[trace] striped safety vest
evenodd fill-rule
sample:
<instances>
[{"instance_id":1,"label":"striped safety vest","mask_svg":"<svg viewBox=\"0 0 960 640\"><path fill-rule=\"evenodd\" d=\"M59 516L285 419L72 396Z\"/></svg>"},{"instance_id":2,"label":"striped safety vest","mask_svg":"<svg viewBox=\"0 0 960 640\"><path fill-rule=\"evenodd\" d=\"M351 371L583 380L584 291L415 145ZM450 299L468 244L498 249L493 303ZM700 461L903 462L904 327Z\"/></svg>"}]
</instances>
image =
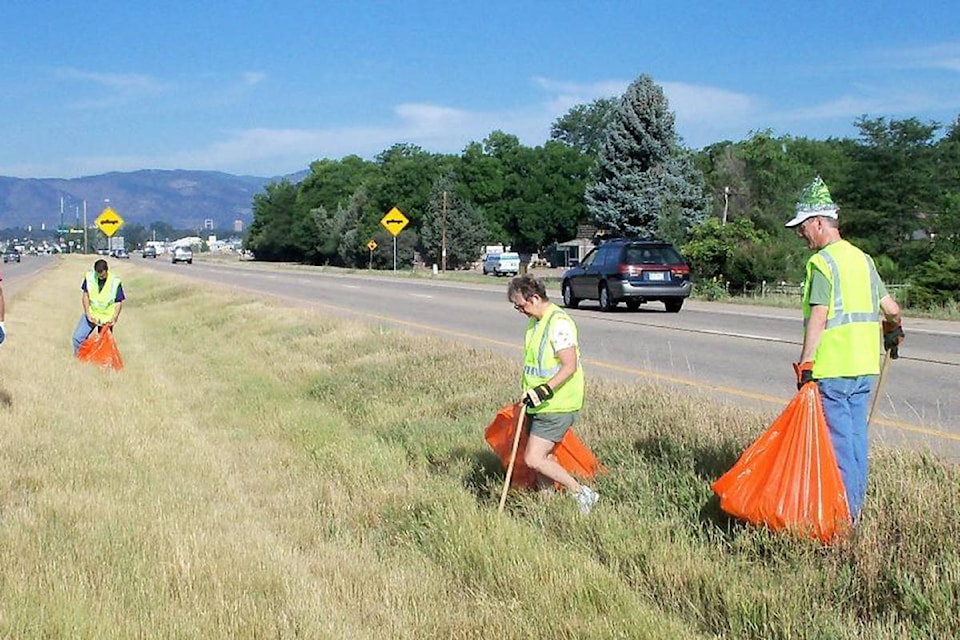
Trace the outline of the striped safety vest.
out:
<instances>
[{"instance_id":1,"label":"striped safety vest","mask_svg":"<svg viewBox=\"0 0 960 640\"><path fill-rule=\"evenodd\" d=\"M89 300L90 315L100 323L110 322L113 318L117 293L121 283L120 279L108 271L107 279L101 288L95 271L89 271L86 276L86 288Z\"/></svg>"},{"instance_id":2,"label":"striped safety vest","mask_svg":"<svg viewBox=\"0 0 960 640\"><path fill-rule=\"evenodd\" d=\"M556 305L551 303L543 317L539 321L530 317L525 335L524 350L524 364L522 378L522 387L526 390L547 382L560 370L560 362L555 353L549 338L551 324L555 318L560 317L567 319L573 327L577 362L576 371L565 383L555 390L553 396L536 407L529 408L527 413L568 413L579 410L583 403L585 382L580 360L577 327L571 318Z\"/></svg>"},{"instance_id":3,"label":"striped safety vest","mask_svg":"<svg viewBox=\"0 0 960 640\"><path fill-rule=\"evenodd\" d=\"M809 298L814 268L819 271L830 281L831 291L825 330L814 356L813 377L819 379L879 374L879 356L881 349L879 293L881 283L872 258L845 240L840 240L825 247L811 257L806 264L806 280L803 298L803 310L805 326L809 318L811 308Z\"/></svg>"}]
</instances>

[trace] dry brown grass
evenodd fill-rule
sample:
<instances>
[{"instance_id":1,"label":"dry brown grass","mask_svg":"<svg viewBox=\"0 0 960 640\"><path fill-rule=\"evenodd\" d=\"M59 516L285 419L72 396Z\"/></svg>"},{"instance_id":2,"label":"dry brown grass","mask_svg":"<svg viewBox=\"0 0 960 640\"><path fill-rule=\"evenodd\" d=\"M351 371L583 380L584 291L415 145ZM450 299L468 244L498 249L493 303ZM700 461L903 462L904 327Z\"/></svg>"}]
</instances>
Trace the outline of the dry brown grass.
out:
<instances>
[{"instance_id":1,"label":"dry brown grass","mask_svg":"<svg viewBox=\"0 0 960 640\"><path fill-rule=\"evenodd\" d=\"M127 366L119 375L78 363L70 357L69 336L78 313L79 262L68 262L11 301L7 323L14 337L2 347L1 389L10 399L0 429L0 637L407 638L643 638L648 637L837 638L953 637L957 634L960 485L957 469L927 457L876 450L863 525L853 539L830 548L730 523L717 512L708 486L764 426L767 418L650 387L632 390L594 380L578 430L611 471L597 482L603 500L589 519L580 517L570 501L511 493L507 517L495 515L503 471L482 440L482 429L515 389L514 361L438 339L412 336L225 294L124 265L129 296L117 335Z\"/></svg>"}]
</instances>

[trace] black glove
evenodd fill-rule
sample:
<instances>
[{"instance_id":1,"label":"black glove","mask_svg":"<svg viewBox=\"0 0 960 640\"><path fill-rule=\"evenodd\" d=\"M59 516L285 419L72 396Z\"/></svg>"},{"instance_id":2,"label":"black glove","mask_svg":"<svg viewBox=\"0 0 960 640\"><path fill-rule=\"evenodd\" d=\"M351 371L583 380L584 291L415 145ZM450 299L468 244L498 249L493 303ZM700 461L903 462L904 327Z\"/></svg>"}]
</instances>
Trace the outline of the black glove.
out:
<instances>
[{"instance_id":1,"label":"black glove","mask_svg":"<svg viewBox=\"0 0 960 640\"><path fill-rule=\"evenodd\" d=\"M900 323L884 321L882 325L884 347L885 351L889 352L891 359L899 359L899 353L898 346L905 340L905 334Z\"/></svg>"},{"instance_id":2,"label":"black glove","mask_svg":"<svg viewBox=\"0 0 960 640\"><path fill-rule=\"evenodd\" d=\"M797 389L799 390L807 383L813 381L812 371L814 362L808 361L803 363L793 363L793 367L797 378Z\"/></svg>"},{"instance_id":3,"label":"black glove","mask_svg":"<svg viewBox=\"0 0 960 640\"><path fill-rule=\"evenodd\" d=\"M546 384L541 384L526 391L521 400L527 407L536 407L553 396L553 390Z\"/></svg>"}]
</instances>

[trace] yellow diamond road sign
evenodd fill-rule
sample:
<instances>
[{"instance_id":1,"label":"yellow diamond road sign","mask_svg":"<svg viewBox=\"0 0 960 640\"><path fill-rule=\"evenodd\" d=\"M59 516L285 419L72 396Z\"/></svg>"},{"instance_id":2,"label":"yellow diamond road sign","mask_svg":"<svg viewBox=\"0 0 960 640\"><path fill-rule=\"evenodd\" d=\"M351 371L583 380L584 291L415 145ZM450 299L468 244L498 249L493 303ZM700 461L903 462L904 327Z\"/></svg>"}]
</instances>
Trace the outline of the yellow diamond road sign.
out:
<instances>
[{"instance_id":1,"label":"yellow diamond road sign","mask_svg":"<svg viewBox=\"0 0 960 640\"><path fill-rule=\"evenodd\" d=\"M123 224L123 220L112 208L108 207L94 220L95 224L106 236L111 237Z\"/></svg>"},{"instance_id":2,"label":"yellow diamond road sign","mask_svg":"<svg viewBox=\"0 0 960 640\"><path fill-rule=\"evenodd\" d=\"M395 237L408 225L409 221L399 209L394 206L381 220L380 223Z\"/></svg>"},{"instance_id":3,"label":"yellow diamond road sign","mask_svg":"<svg viewBox=\"0 0 960 640\"><path fill-rule=\"evenodd\" d=\"M369 250L372 251L376 249L378 245L377 244L374 240L370 240L366 245Z\"/></svg>"}]
</instances>

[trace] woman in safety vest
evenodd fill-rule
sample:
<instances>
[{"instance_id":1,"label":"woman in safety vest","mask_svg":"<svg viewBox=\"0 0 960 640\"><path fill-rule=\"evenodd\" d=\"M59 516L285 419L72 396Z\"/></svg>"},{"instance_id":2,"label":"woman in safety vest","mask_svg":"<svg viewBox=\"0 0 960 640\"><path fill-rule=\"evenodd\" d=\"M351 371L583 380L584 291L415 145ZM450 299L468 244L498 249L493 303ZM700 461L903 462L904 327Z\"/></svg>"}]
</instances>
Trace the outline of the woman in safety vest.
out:
<instances>
[{"instance_id":1,"label":"woman in safety vest","mask_svg":"<svg viewBox=\"0 0 960 640\"><path fill-rule=\"evenodd\" d=\"M583 403L584 391L584 376L580 361L577 327L568 314L548 299L543 281L527 274L513 278L508 288L508 299L517 311L529 318L525 335L522 383L523 395L521 400L527 407L529 438L526 446L524 462L542 476L565 486L576 501L582 514L588 514L600 496L595 491L579 482L559 464L551 454L576 419Z\"/></svg>"}]
</instances>

